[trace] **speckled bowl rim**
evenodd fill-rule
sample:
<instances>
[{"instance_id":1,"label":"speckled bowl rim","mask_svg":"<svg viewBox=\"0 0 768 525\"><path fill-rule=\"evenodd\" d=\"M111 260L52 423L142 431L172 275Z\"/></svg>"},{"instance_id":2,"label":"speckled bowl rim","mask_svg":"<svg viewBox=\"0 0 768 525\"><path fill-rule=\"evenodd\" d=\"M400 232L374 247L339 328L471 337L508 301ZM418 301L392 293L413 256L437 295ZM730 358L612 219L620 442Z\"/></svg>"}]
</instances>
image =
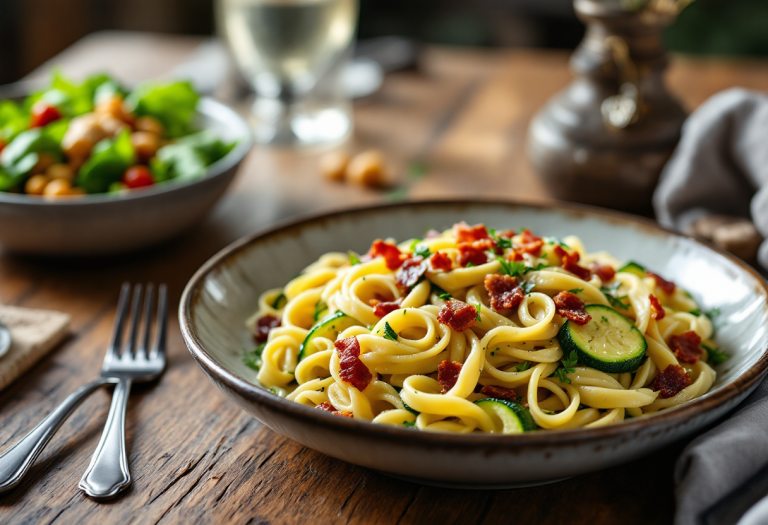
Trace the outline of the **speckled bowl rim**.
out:
<instances>
[{"instance_id":1,"label":"speckled bowl rim","mask_svg":"<svg viewBox=\"0 0 768 525\"><path fill-rule=\"evenodd\" d=\"M448 446L456 448L499 447L521 449L540 449L555 446L566 446L607 439L630 439L641 433L651 432L679 424L701 413L735 398L762 378L768 368L768 346L755 364L742 374L717 390L680 406L660 412L651 417L634 419L616 425L587 429L567 429L550 432L535 432L511 435L432 433L369 423L348 418L342 418L285 400L234 375L209 355L194 330L191 312L199 298L202 283L210 273L261 241L291 231L300 230L307 225L329 219L407 208L496 205L517 208L563 211L639 226L668 236L689 240L727 259L755 278L764 298L768 301L768 282L756 271L744 262L708 243L684 236L660 226L651 220L625 213L582 205L561 203L543 204L511 199L473 199L466 200L428 200L410 201L347 209L310 215L279 223L234 242L209 259L192 277L185 288L179 306L179 317L182 335L193 357L204 372L247 400L260 404L305 423L366 436L383 438L416 446Z\"/></svg>"},{"instance_id":2,"label":"speckled bowl rim","mask_svg":"<svg viewBox=\"0 0 768 525\"><path fill-rule=\"evenodd\" d=\"M48 200L43 198L20 194L0 192L0 205L7 205L38 207L36 206L71 208L138 200L175 191L202 183L208 180L224 174L243 160L253 145L253 139L247 122L234 110L225 104L209 97L201 97L199 102L198 113L205 115L211 119L226 123L231 119L238 122L239 127L245 132L239 139L234 148L222 158L208 167L204 176L199 178L185 181L171 181L143 189L133 190L124 194L97 194L87 195L73 199L66 199ZM226 118L215 117L217 113L226 114Z\"/></svg>"}]
</instances>

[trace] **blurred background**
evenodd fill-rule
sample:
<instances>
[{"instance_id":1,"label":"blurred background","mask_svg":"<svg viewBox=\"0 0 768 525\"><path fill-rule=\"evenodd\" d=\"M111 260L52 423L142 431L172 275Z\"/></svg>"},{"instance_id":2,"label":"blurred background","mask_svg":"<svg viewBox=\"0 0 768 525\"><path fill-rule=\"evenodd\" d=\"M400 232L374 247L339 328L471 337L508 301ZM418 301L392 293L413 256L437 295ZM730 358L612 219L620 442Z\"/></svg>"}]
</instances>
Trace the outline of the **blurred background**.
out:
<instances>
[{"instance_id":1,"label":"blurred background","mask_svg":"<svg viewBox=\"0 0 768 525\"><path fill-rule=\"evenodd\" d=\"M388 35L400 35L426 42L464 46L574 48L583 35L584 27L575 17L571 0L474 0L470 2L455 0L360 0L359 39ZM95 31L113 29L201 35L213 34L213 0L0 0L0 84L17 80L82 37ZM696 54L750 56L768 56L768 0L698 0L681 13L678 21L666 31L665 38L671 50Z\"/></svg>"}]
</instances>

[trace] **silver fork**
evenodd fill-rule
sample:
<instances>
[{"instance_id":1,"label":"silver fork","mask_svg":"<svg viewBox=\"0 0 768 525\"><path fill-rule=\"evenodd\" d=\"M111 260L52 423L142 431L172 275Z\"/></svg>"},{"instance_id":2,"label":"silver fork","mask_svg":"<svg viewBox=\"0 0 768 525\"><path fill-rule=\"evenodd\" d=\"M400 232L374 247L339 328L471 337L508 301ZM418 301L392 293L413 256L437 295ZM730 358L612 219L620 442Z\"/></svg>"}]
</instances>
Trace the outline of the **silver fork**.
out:
<instances>
[{"instance_id":1,"label":"silver fork","mask_svg":"<svg viewBox=\"0 0 768 525\"><path fill-rule=\"evenodd\" d=\"M165 365L167 310L167 295L165 285L161 285L157 318L157 333L153 350L147 355L152 314L152 286L148 286L145 308L145 331L140 352L132 360L131 355L136 339L141 288L137 287L134 297L133 320L128 347L131 352L124 352L124 356L120 358L120 349L127 313L130 285L126 282L122 288L111 341L104 360L101 378L82 387L71 394L30 432L0 456L0 493L10 490L17 486L35 460L61 425L86 397L104 384L123 384L123 378L127 378L127 385L120 389L122 406L118 404L118 389L116 389L105 430L94 457L81 483L82 488L87 481L88 474L93 473L106 479L114 479L106 475L107 471L98 460L101 452L106 452L115 440L107 435L111 427L117 426L124 431L125 405L132 380L149 380L159 376ZM130 481L125 452L124 434L116 441L119 446L114 453L123 455L115 464L124 468L126 483L119 484L113 495L129 485ZM112 376L106 372L111 369L116 371ZM92 497L101 497L99 492L94 492Z\"/></svg>"},{"instance_id":2,"label":"silver fork","mask_svg":"<svg viewBox=\"0 0 768 525\"><path fill-rule=\"evenodd\" d=\"M126 282L121 291L119 311L111 344L104 359L101 375L105 379L117 379L105 427L93 457L78 486L90 497L100 499L111 498L127 488L132 482L127 457L125 439L125 425L127 402L132 382L150 381L158 377L165 368L166 360L167 293L165 285L159 286L159 300L157 310L157 331L154 346L149 350L153 311L153 285L147 286L143 312L143 336L137 346L140 324L140 311L142 296L142 287L139 283L134 287L131 316L132 320L127 341L121 352L122 331L125 324L130 286Z\"/></svg>"}]
</instances>

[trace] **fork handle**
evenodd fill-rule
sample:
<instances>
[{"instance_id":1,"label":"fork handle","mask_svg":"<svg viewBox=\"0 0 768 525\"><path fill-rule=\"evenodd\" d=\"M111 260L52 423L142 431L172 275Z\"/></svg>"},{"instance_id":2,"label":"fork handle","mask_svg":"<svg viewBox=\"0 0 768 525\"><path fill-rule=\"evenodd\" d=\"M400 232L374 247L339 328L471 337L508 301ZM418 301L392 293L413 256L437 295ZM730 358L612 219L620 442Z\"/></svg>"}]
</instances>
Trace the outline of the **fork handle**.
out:
<instances>
[{"instance_id":1,"label":"fork handle","mask_svg":"<svg viewBox=\"0 0 768 525\"><path fill-rule=\"evenodd\" d=\"M104 499L113 497L128 487L132 482L127 459L125 436L125 426L127 403L132 381L121 377L115 387L110 408L104 430L99 443L89 465L80 481L79 486L88 496L97 499Z\"/></svg>"},{"instance_id":2,"label":"fork handle","mask_svg":"<svg viewBox=\"0 0 768 525\"><path fill-rule=\"evenodd\" d=\"M80 404L87 397L98 388L105 384L114 382L114 380L106 379L99 379L80 388L72 393L55 409L47 416L32 430L7 451L0 455L0 493L10 490L19 484L29 468L61 425Z\"/></svg>"}]
</instances>

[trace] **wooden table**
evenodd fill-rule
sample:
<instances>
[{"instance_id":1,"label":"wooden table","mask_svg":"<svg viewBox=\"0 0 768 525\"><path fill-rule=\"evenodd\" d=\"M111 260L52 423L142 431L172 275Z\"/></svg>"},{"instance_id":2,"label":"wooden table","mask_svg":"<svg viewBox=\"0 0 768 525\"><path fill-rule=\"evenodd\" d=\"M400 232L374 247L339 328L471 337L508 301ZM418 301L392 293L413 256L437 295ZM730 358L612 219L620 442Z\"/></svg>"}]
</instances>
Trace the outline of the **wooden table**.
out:
<instances>
[{"instance_id":1,"label":"wooden table","mask_svg":"<svg viewBox=\"0 0 768 525\"><path fill-rule=\"evenodd\" d=\"M92 396L58 432L21 486L0 500L0 523L289 523L304 519L311 523L538 523L643 524L670 523L674 510L672 470L680 444L637 462L547 486L509 491L462 491L433 488L402 482L322 455L290 441L265 428L230 402L203 376L184 346L175 317L170 324L169 368L157 385L136 387L128 405L127 437L134 482L128 493L108 504L94 503L76 487L98 441L108 409L109 393L103 390ZM350 150L376 146L387 154L398 189L394 195L326 182L317 175L317 156L256 147L247 160L233 188L207 221L184 237L160 247L128 256L90 260L49 260L0 253L0 303L56 309L73 314L73 337L0 395L0 444L14 443L70 392L97 375L110 332L119 286L122 281L169 283L174 306L193 271L219 249L244 234L301 213L378 202L387 198L492 195L543 201L550 198L529 167L524 154L524 139L531 114L570 80L566 53L547 51L502 51L426 48L419 71L391 74L379 94L355 105L356 132ZM51 61L76 76L104 68L127 82L163 75L190 55L200 39L105 32L85 39ZM692 109L716 91L735 85L768 89L768 62L675 58L668 79L672 90ZM429 171L419 179L404 174L412 161L425 162Z\"/></svg>"}]
</instances>

